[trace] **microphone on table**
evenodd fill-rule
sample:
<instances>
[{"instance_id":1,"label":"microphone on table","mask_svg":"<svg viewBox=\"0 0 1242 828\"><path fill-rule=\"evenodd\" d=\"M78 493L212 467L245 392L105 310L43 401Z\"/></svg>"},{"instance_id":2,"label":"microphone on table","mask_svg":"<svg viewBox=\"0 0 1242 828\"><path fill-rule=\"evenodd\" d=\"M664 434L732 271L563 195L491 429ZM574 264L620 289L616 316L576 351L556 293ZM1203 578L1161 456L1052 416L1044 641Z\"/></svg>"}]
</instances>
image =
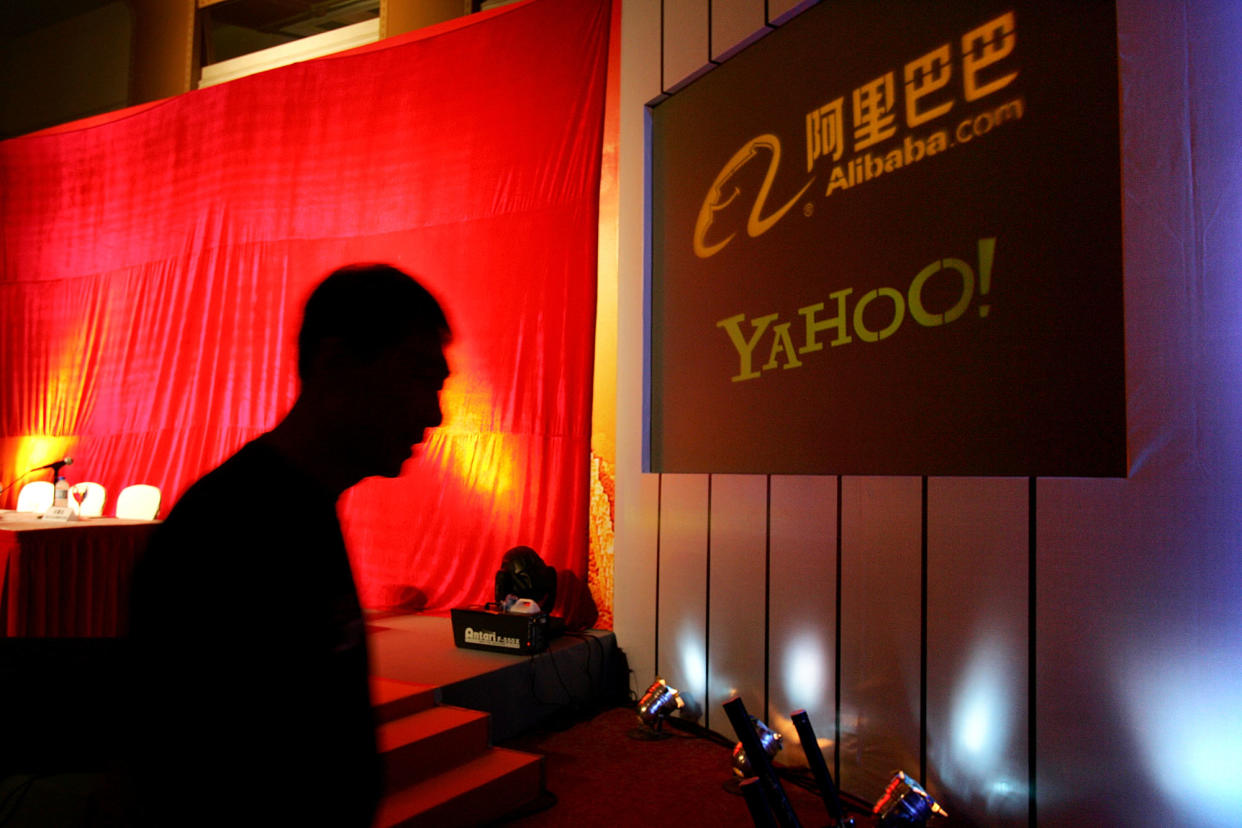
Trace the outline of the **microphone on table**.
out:
<instances>
[{"instance_id":1,"label":"microphone on table","mask_svg":"<svg viewBox=\"0 0 1242 828\"><path fill-rule=\"evenodd\" d=\"M59 470L62 466L70 465L74 462L72 457L66 457L61 460L31 469L27 472L28 474L37 471L51 469Z\"/></svg>"}]
</instances>

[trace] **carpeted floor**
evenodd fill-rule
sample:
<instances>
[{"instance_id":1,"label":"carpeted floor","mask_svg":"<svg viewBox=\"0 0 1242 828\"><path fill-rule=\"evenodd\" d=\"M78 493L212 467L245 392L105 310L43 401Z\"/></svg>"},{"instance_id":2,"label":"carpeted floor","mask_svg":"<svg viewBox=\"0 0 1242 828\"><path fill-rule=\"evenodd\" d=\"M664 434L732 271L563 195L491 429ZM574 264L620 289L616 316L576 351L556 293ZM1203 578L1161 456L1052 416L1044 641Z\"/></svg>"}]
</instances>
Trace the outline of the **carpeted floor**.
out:
<instances>
[{"instance_id":1,"label":"carpeted floor","mask_svg":"<svg viewBox=\"0 0 1242 828\"><path fill-rule=\"evenodd\" d=\"M672 726L665 729L671 736L654 742L630 738L638 723L632 708L618 707L599 712L562 730L546 728L503 742L503 746L546 756L546 787L555 799L544 802L544 810L509 819L501 824L515 828L550 828L592 826L713 826L745 828L753 824L742 796L724 790L731 778L731 744ZM831 821L818 794L785 780L784 788L803 826L827 826ZM859 811L846 811L863 827L871 821Z\"/></svg>"},{"instance_id":2,"label":"carpeted floor","mask_svg":"<svg viewBox=\"0 0 1242 828\"><path fill-rule=\"evenodd\" d=\"M551 794L526 812L499 823L506 828L563 828L644 826L648 828L711 826L747 828L753 824L742 796L725 790L731 780L731 746L720 737L666 725L667 738L652 741L630 738L638 723L632 707L614 707L591 715L557 723L502 742L501 746L545 755L546 788ZM43 778L11 777L0 782L0 824L7 828L47 828L99 824L91 812L107 792L102 775L60 775ZM822 828L832 823L818 794L786 779L783 786L803 827ZM872 818L851 801L846 801L847 815L855 818L858 828L875 825Z\"/></svg>"}]
</instances>

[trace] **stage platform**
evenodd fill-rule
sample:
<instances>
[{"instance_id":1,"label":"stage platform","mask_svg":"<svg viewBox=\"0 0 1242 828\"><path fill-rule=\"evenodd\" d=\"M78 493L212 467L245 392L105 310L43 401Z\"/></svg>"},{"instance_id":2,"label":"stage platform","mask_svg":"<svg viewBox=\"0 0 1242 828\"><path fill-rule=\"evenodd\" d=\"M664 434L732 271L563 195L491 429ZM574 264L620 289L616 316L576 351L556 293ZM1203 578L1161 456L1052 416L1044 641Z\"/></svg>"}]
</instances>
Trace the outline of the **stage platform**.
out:
<instances>
[{"instance_id":1,"label":"stage platform","mask_svg":"<svg viewBox=\"0 0 1242 828\"><path fill-rule=\"evenodd\" d=\"M612 632L595 630L560 634L542 654L521 655L456 648L449 614L392 614L368 612L366 616L377 715L383 714L377 734L392 777L394 766L409 777L383 804L378 824L398 824L406 810L418 809L426 824L455 824L443 814L473 813L466 807L495 806L493 816L537 798L543 787L543 758L490 747L552 723L557 716L573 722L625 697L628 686L626 663ZM114 685L119 641L114 638L0 638L0 787L0 802L16 803L0 820L8 828L81 828L99 824L97 814L123 814L112 779L116 699L106 691ZM417 737L430 739L429 748L413 748Z\"/></svg>"},{"instance_id":2,"label":"stage platform","mask_svg":"<svg viewBox=\"0 0 1242 828\"><path fill-rule=\"evenodd\" d=\"M551 641L546 651L533 656L456 648L449 613L392 614L368 612L366 618L372 674L380 678L435 687L436 702L489 713L493 742L506 740L557 716L615 702L628 692L628 672L612 631L590 630L563 633Z\"/></svg>"}]
</instances>

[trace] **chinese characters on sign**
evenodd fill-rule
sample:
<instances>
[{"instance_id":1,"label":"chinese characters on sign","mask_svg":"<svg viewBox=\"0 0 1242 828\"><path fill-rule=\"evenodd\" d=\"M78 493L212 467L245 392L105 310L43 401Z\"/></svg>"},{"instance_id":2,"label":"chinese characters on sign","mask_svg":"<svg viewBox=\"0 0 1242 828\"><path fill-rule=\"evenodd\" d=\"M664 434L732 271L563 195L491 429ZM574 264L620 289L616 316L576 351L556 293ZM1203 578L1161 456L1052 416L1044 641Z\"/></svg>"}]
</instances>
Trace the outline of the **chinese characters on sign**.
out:
<instances>
[{"instance_id":1,"label":"chinese characters on sign","mask_svg":"<svg viewBox=\"0 0 1242 828\"><path fill-rule=\"evenodd\" d=\"M902 83L898 86L896 72L891 70L853 89L849 94L850 122L846 122L846 96L840 96L806 114L806 171L812 172L821 157L838 163L847 151L847 126L853 143L849 150L855 153L882 144L897 135L901 121L910 130L946 116L957 104L954 66L960 76L960 99L968 104L1007 88L1020 74L1005 60L1013 55L1017 36L1014 14L1011 10L961 36L957 54L948 42L906 63L901 71ZM954 140L961 143L984 134L1006 119L1023 117L1023 102L1017 97L982 121L977 117L960 122L952 137L944 131L907 141L902 151L894 150L877 167L887 172L951 146ZM827 194L867 178L867 168L878 169L874 163L861 165L863 178L855 178L852 169L833 168ZM904 106L897 98L899 88Z\"/></svg>"}]
</instances>

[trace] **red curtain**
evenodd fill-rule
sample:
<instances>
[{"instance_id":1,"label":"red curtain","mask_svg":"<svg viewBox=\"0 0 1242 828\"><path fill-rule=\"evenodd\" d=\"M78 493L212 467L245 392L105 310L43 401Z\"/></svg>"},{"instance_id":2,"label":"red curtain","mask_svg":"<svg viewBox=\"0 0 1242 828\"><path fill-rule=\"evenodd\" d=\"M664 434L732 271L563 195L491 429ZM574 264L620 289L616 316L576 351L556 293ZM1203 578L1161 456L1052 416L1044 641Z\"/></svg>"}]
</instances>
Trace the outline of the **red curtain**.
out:
<instances>
[{"instance_id":1,"label":"red curtain","mask_svg":"<svg viewBox=\"0 0 1242 828\"><path fill-rule=\"evenodd\" d=\"M399 480L367 480L344 496L342 516L364 605L439 609L490 599L493 575L506 548L528 544L565 575L561 610L579 622L591 620L585 578L598 189L609 27L608 0L534 0L481 18L185 94L100 124L53 130L0 143L0 475L6 483L26 469L71 454L70 480L102 482L113 499L123 485L147 481L163 488L167 506L202 474L283 416L296 396L295 343L302 302L327 271L352 261L389 261L417 275L444 302L455 332L444 422ZM236 507L270 510L274 520L299 495L274 481L271 502Z\"/></svg>"}]
</instances>

